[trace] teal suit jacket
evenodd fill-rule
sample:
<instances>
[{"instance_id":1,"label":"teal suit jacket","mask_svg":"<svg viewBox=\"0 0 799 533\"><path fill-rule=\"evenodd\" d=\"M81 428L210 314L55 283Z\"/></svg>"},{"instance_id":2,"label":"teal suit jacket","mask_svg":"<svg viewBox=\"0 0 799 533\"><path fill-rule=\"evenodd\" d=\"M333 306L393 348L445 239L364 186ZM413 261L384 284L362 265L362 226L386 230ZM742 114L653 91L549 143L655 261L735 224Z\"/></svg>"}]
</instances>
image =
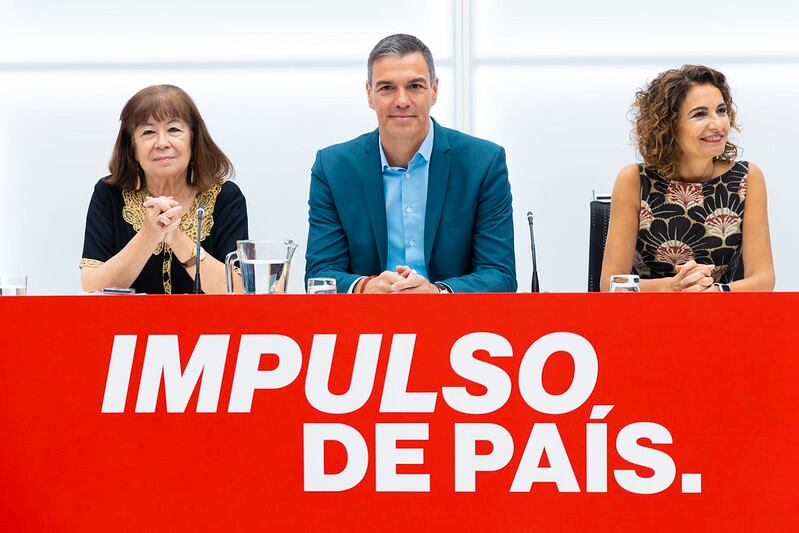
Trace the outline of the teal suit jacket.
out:
<instances>
[{"instance_id":1,"label":"teal suit jacket","mask_svg":"<svg viewBox=\"0 0 799 533\"><path fill-rule=\"evenodd\" d=\"M431 282L443 282L455 292L515 292L517 288L511 198L504 149L498 145L441 126L433 120L434 142L430 161L424 235L424 257ZM386 213L378 135L376 130L352 140L318 151L312 170L309 200L309 227L305 277L335 277L338 292L346 292L357 277L378 274L385 270L388 245Z\"/></svg>"}]
</instances>

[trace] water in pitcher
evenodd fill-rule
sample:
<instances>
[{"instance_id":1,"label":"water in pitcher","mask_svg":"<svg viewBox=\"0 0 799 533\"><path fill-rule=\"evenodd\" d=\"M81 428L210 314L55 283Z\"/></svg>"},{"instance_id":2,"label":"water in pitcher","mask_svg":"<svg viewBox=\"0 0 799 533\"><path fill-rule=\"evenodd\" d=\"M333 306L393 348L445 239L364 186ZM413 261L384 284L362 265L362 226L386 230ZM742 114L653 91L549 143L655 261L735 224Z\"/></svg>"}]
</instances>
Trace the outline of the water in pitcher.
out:
<instances>
[{"instance_id":1,"label":"water in pitcher","mask_svg":"<svg viewBox=\"0 0 799 533\"><path fill-rule=\"evenodd\" d=\"M255 294L285 293L288 282L288 261L277 262L268 260L259 260L245 260L241 261L241 272L245 294Z\"/></svg>"}]
</instances>

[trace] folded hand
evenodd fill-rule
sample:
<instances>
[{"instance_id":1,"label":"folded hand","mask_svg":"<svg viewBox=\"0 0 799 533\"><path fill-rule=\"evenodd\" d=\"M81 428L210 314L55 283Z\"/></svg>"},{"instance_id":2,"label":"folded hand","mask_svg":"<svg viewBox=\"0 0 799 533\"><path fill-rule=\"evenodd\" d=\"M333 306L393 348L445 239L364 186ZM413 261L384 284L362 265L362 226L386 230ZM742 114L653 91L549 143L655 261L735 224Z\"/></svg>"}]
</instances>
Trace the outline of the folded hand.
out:
<instances>
[{"instance_id":1,"label":"folded hand","mask_svg":"<svg viewBox=\"0 0 799 533\"><path fill-rule=\"evenodd\" d=\"M685 264L675 266L677 273L671 280L671 289L675 292L699 292L707 290L713 286L714 281L712 276L712 272L715 266L711 264L699 264L692 260L688 260Z\"/></svg>"},{"instance_id":2,"label":"folded hand","mask_svg":"<svg viewBox=\"0 0 799 533\"><path fill-rule=\"evenodd\" d=\"M399 293L436 293L440 292L438 287L431 283L424 277L408 266L400 265L395 269L402 279L398 280L391 285L392 292Z\"/></svg>"},{"instance_id":3,"label":"folded hand","mask_svg":"<svg viewBox=\"0 0 799 533\"><path fill-rule=\"evenodd\" d=\"M168 244L173 240L175 231L178 230L183 210L182 206L176 201L170 197L148 197L143 205L145 208L145 226L150 234L158 234L158 242L164 241Z\"/></svg>"}]
</instances>

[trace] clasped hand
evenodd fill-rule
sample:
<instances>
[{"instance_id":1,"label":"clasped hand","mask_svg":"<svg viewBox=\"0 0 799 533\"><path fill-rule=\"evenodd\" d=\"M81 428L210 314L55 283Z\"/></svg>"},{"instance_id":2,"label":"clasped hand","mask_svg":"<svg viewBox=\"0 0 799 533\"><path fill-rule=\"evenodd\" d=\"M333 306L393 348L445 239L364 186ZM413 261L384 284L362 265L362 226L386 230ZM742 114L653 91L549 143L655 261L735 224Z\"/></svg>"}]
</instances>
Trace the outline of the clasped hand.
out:
<instances>
[{"instance_id":1,"label":"clasped hand","mask_svg":"<svg viewBox=\"0 0 799 533\"><path fill-rule=\"evenodd\" d=\"M700 264L690 260L685 263L675 267L677 274L670 279L670 288L672 292L696 292L711 291L715 290L712 272L715 266L711 264Z\"/></svg>"},{"instance_id":2,"label":"clasped hand","mask_svg":"<svg viewBox=\"0 0 799 533\"><path fill-rule=\"evenodd\" d=\"M148 197L143 204L145 211L145 218L143 228L157 243L164 242L170 244L174 238L174 233L179 227L183 210L182 206L176 201L170 197Z\"/></svg>"},{"instance_id":3,"label":"clasped hand","mask_svg":"<svg viewBox=\"0 0 799 533\"><path fill-rule=\"evenodd\" d=\"M419 274L408 266L401 265L396 267L396 272L384 271L379 275L369 280L363 291L365 293L439 293L439 288L430 282L423 276Z\"/></svg>"}]
</instances>

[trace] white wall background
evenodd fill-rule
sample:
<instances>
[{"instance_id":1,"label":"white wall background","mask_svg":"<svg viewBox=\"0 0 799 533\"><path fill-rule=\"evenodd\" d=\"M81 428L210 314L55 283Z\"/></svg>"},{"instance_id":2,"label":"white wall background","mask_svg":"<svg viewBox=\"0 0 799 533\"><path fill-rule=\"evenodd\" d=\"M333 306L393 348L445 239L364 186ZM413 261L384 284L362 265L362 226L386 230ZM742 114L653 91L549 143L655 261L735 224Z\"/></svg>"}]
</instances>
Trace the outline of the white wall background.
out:
<instances>
[{"instance_id":1,"label":"white wall background","mask_svg":"<svg viewBox=\"0 0 799 533\"><path fill-rule=\"evenodd\" d=\"M85 213L94 183L105 174L123 103L141 87L157 83L178 84L194 97L215 139L236 165L239 183L248 199L251 238L294 239L302 244L292 266L291 292L302 292L309 172L316 150L375 128L375 119L363 95L367 54L380 37L397 32L414 33L429 45L436 59L441 94L432 114L441 122L506 146L514 199L518 277L521 291L529 287L530 258L525 212L535 212L540 277L544 291L585 291L587 270L588 206L592 190L609 192L617 170L636 157L629 141L628 110L635 90L664 69L687 63L706 63L723 71L729 78L745 130L737 137L746 158L759 164L766 173L778 289L797 290L791 267L799 262L799 238L792 229L790 204L799 196L799 183L793 174L794 96L799 93L799 4L786 0L765 4L731 0L722 5L679 0L649 8L638 0L536 2L517 0L396 0L390 3L299 1L293 2L229 0L223 3L207 0L127 3L102 0L45 1L0 0L0 273L28 273L30 294L67 294L80 292L78 264L81 254Z\"/></svg>"}]
</instances>

